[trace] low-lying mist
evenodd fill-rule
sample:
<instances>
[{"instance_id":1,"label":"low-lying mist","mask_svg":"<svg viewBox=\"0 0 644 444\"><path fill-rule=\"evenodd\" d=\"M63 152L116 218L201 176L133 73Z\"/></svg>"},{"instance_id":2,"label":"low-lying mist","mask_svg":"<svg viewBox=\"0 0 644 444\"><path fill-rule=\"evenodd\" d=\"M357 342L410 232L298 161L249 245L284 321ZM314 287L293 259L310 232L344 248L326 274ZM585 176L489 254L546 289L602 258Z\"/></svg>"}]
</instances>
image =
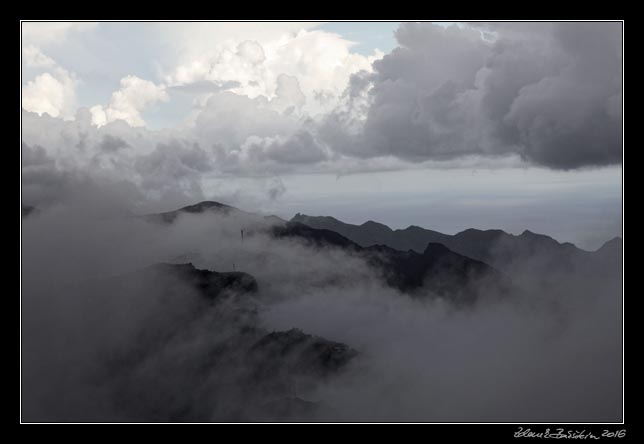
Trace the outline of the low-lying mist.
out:
<instances>
[{"instance_id":1,"label":"low-lying mist","mask_svg":"<svg viewBox=\"0 0 644 444\"><path fill-rule=\"evenodd\" d=\"M603 282L605 277L574 278L561 273L561 291L547 293L530 282L519 283L524 291L502 298L484 294L476 304L462 308L432 294L412 297L386 285L384 278L359 255L339 249L314 247L301 240L271 237L265 228L278 222L234 212L226 216L214 213L180 215L173 224L162 224L108 210L90 213L75 205L61 205L33 214L22 220L22 413L24 421L210 421L263 419L244 403L248 396L239 375L249 371L247 358L231 352L224 362L208 363L209 351L241 342L220 312L243 307L256 314L256 325L268 332L295 329L348 345L359 353L338 375L288 388L284 394L329 407L308 419L347 421L503 422L612 422L622 420L622 296L613 282ZM189 286L152 275L131 282L123 277L158 262L191 263L198 269L247 272L257 280L258 293L214 306L203 303Z\"/></svg>"}]
</instances>

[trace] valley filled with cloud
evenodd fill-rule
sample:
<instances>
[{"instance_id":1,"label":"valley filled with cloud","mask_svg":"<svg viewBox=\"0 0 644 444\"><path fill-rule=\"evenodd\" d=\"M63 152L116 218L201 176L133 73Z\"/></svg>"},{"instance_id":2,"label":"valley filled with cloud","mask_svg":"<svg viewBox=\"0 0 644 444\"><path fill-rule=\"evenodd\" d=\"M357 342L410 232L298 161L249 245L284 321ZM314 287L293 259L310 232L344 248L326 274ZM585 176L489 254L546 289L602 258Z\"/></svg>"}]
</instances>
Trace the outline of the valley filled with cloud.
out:
<instances>
[{"instance_id":1,"label":"valley filled with cloud","mask_svg":"<svg viewBox=\"0 0 644 444\"><path fill-rule=\"evenodd\" d=\"M380 28L345 35L324 23L274 22L22 22L21 197L21 334L22 420L29 422L253 422L257 421L446 422L619 422L623 419L622 176L623 150L623 25L619 22L400 23L380 40Z\"/></svg>"}]
</instances>

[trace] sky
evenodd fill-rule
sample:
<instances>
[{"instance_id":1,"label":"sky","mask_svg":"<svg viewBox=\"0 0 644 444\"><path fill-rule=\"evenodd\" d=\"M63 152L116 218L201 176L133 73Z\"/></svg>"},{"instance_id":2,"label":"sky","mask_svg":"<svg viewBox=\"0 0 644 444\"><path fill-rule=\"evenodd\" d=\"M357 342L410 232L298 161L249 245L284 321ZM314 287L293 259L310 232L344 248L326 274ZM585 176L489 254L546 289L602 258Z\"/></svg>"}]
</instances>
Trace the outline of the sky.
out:
<instances>
[{"instance_id":1,"label":"sky","mask_svg":"<svg viewBox=\"0 0 644 444\"><path fill-rule=\"evenodd\" d=\"M87 203L98 192L133 212L162 211L208 199L289 218L298 213L333 216L352 224L375 220L396 228L417 225L451 234L467 228L499 228L518 235L527 229L592 250L622 233L622 24L617 22L572 23L252 22L22 22L22 203L44 207L71 198Z\"/></svg>"}]
</instances>

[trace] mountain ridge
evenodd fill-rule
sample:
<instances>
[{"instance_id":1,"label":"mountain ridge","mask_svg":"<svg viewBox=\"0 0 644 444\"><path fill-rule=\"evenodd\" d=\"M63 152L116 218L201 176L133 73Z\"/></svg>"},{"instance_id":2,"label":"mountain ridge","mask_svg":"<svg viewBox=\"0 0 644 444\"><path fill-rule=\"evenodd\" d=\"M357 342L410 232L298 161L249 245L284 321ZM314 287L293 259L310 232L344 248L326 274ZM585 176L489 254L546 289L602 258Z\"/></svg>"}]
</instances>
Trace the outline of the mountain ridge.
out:
<instances>
[{"instance_id":1,"label":"mountain ridge","mask_svg":"<svg viewBox=\"0 0 644 444\"><path fill-rule=\"evenodd\" d=\"M548 292L563 275L614 275L621 265L621 242L614 239L606 243L606 247L594 252L583 250L570 243L561 243L549 236L525 230L519 235L513 235L499 229L484 230L469 228L454 235L450 235L412 225L405 229L394 230L383 224L370 220L360 225L347 224L331 216L313 217L298 213L290 221L271 224L263 227L274 237L297 237L317 247L333 246L366 256L372 264L385 271L385 280L391 285L405 292L413 292L420 287L426 273L431 273L433 269L426 254L430 244L442 244L444 248L458 256L444 262L448 274L467 276L463 267L476 270L481 267L475 263L483 263L492 270L489 274L494 275L499 272L504 276L520 281L531 281L538 280L544 285L543 290ZM234 211L268 222L267 218L216 202L207 201L171 212L147 216L153 219L170 223L183 212L201 213L214 210L228 215ZM387 260L374 260L374 255L387 255ZM451 290L462 288L453 283ZM421 276L411 276L414 269ZM499 277L497 283L506 279Z\"/></svg>"},{"instance_id":2,"label":"mountain ridge","mask_svg":"<svg viewBox=\"0 0 644 444\"><path fill-rule=\"evenodd\" d=\"M404 229L393 230L385 225L370 221L360 225L348 224L334 218L332 225L328 224L329 219L325 216L310 216L298 213L291 220L317 228L333 230L364 247L383 244L400 251L407 251L411 250L422 253L430 242L441 243L454 252L487 263L500 270L512 273L521 270L531 269L537 273L548 273L553 271L570 270L588 266L597 268L599 262L615 263L617 256L621 256L621 243L613 239L595 251L584 250L568 242L561 243L549 236L525 230L519 235L513 235L499 229L482 230L473 228L466 229L453 235L446 234L412 225ZM377 226L377 230L372 229Z\"/></svg>"}]
</instances>

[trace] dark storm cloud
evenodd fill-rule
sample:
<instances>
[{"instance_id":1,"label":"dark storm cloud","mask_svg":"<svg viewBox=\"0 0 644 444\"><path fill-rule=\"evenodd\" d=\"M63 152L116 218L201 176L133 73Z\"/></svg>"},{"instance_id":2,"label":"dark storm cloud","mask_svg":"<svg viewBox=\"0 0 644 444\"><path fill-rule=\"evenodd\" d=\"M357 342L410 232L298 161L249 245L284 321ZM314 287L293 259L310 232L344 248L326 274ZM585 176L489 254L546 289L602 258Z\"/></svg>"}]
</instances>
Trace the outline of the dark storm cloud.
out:
<instances>
[{"instance_id":1,"label":"dark storm cloud","mask_svg":"<svg viewBox=\"0 0 644 444\"><path fill-rule=\"evenodd\" d=\"M323 133L336 148L349 154L367 157L390 154L411 161L452 158L470 154L489 155L516 153L529 162L559 170L621 163L621 23L568 23L505 25L477 25L480 29L469 27L461 29L456 26L445 28L426 23L405 23L395 32L400 46L374 64L374 74L354 77L345 96L349 101L349 111L356 96L366 95L368 102L363 130L353 134L350 144L339 138L340 129L333 127L347 121L340 108L327 118ZM492 43L481 38L482 29L496 32L496 40Z\"/></svg>"},{"instance_id":2,"label":"dark storm cloud","mask_svg":"<svg viewBox=\"0 0 644 444\"><path fill-rule=\"evenodd\" d=\"M42 209L46 209L62 205L80 208L87 214L103 214L108 213L123 214L129 212L131 208L145 201L145 197L133 182L112 177L94 176L88 171L75 168L58 168L53 157L49 156L41 146L32 146L22 143L22 163L21 186L22 204Z\"/></svg>"},{"instance_id":3,"label":"dark storm cloud","mask_svg":"<svg viewBox=\"0 0 644 444\"><path fill-rule=\"evenodd\" d=\"M114 196L120 194L121 206L149 210L150 205L160 208L169 208L186 205L204 199L202 188L202 176L212 171L214 167L213 155L203 149L195 139L175 131L150 131L144 128L134 128L121 121L113 122L99 128L90 124L86 110L81 110L75 121L65 121L23 111L22 174L21 180L24 204L39 206L76 199L101 190Z\"/></svg>"},{"instance_id":4,"label":"dark storm cloud","mask_svg":"<svg viewBox=\"0 0 644 444\"><path fill-rule=\"evenodd\" d=\"M131 146L122 139L118 137L109 134L105 134L99 146L100 150L107 152L114 152L120 150L118 149L127 148Z\"/></svg>"},{"instance_id":5,"label":"dark storm cloud","mask_svg":"<svg viewBox=\"0 0 644 444\"><path fill-rule=\"evenodd\" d=\"M55 163L53 158L48 156L46 150L42 147L37 145L32 147L22 141L21 146L21 151L22 155L21 159L23 167L33 167L51 165Z\"/></svg>"},{"instance_id":6,"label":"dark storm cloud","mask_svg":"<svg viewBox=\"0 0 644 444\"><path fill-rule=\"evenodd\" d=\"M566 169L586 165L602 165L621 162L621 23L576 23L572 24L561 24L554 29L554 38L568 59L568 63L555 74L523 87L514 101L505 119L506 123L517 130L520 142L525 148L524 156L538 163Z\"/></svg>"},{"instance_id":7,"label":"dark storm cloud","mask_svg":"<svg viewBox=\"0 0 644 444\"><path fill-rule=\"evenodd\" d=\"M81 190L86 190L94 183L87 175L76 171L67 171L58 169L54 158L48 155L45 149L39 145L31 146L22 142L22 173L21 177L22 199L23 203L38 207L50 205L58 201L63 201L69 199L70 195Z\"/></svg>"},{"instance_id":8,"label":"dark storm cloud","mask_svg":"<svg viewBox=\"0 0 644 444\"><path fill-rule=\"evenodd\" d=\"M176 140L166 143L159 143L154 151L148 154L138 157L133 166L142 179L141 186L144 190L162 194L169 193L184 193L192 198L203 199L203 194L201 188L201 175L212 170L212 164L206 152L195 143L189 143Z\"/></svg>"},{"instance_id":9,"label":"dark storm cloud","mask_svg":"<svg viewBox=\"0 0 644 444\"><path fill-rule=\"evenodd\" d=\"M271 161L281 164L309 164L319 162L327 158L327 154L310 133L306 131L301 131L286 139L262 140L257 143L250 144L248 148L252 155L256 156L256 163Z\"/></svg>"}]
</instances>

